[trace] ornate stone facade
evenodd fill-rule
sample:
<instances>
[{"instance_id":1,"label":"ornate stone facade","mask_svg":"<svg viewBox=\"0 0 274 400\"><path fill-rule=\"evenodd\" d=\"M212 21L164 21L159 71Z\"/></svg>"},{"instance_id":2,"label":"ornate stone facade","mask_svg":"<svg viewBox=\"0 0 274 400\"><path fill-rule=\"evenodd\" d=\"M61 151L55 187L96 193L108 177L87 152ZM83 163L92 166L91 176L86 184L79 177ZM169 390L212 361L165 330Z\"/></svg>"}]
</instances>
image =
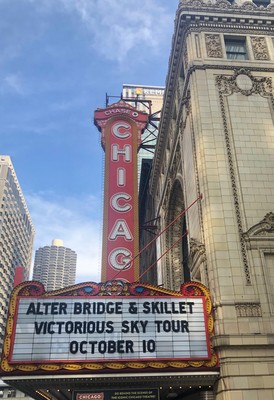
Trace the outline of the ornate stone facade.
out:
<instances>
[{"instance_id":1,"label":"ornate stone facade","mask_svg":"<svg viewBox=\"0 0 274 400\"><path fill-rule=\"evenodd\" d=\"M222 58L223 56L222 48L221 44L221 40L220 35L216 34L206 34L205 36L205 40L207 52L208 57L218 58Z\"/></svg>"},{"instance_id":2,"label":"ornate stone facade","mask_svg":"<svg viewBox=\"0 0 274 400\"><path fill-rule=\"evenodd\" d=\"M251 36L251 41L254 57L257 60L269 60L269 56L267 46L265 37L259 37Z\"/></svg>"},{"instance_id":3,"label":"ornate stone facade","mask_svg":"<svg viewBox=\"0 0 274 400\"><path fill-rule=\"evenodd\" d=\"M176 246L165 255L158 266L158 283L176 287L179 277L184 280L184 267L189 269L190 279L200 281L209 287L215 311L215 336L211 343L218 351L220 359L220 378L214 389L214 400L247 400L251 398L274 398L274 375L272 367L274 360L273 342L274 338L274 196L274 105L273 90L274 68L274 49L272 39L274 35L274 2L264 6L251 1L203 0L181 0L177 13L161 124L159 133L157 150L152 168L149 190L154 201L155 216L161 216L160 228L164 229L182 208L186 209L185 222L188 235L186 248L185 243L179 246L176 241L182 231L182 222L173 229L167 230L157 243L158 253L163 254L166 249L176 242ZM187 268L183 262L188 258Z\"/></svg>"}]
</instances>

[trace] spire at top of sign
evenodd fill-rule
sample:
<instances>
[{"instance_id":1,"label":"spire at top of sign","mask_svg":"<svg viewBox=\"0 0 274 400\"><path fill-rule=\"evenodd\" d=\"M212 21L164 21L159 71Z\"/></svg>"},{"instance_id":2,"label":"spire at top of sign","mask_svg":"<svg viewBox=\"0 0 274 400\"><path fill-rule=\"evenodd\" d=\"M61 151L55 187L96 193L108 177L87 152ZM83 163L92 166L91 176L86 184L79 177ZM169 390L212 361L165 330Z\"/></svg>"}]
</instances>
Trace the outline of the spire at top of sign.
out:
<instances>
[{"instance_id":1,"label":"spire at top of sign","mask_svg":"<svg viewBox=\"0 0 274 400\"><path fill-rule=\"evenodd\" d=\"M126 102L120 99L119 101L110 105L105 108L97 108L94 114L94 122L97 127L102 133L102 144L104 149L105 143L105 129L107 122L111 119L115 117L121 118L129 120L133 120L138 127L139 135L146 125L148 120L148 115L146 112L138 110L137 108Z\"/></svg>"},{"instance_id":2,"label":"spire at top of sign","mask_svg":"<svg viewBox=\"0 0 274 400\"><path fill-rule=\"evenodd\" d=\"M99 108L95 111L99 111L111 109L124 108L129 109L133 111L137 111L136 107L135 107L121 99L121 100L110 105L107 105L106 108ZM138 113L145 114L147 114L143 111L139 111L138 109Z\"/></svg>"}]
</instances>

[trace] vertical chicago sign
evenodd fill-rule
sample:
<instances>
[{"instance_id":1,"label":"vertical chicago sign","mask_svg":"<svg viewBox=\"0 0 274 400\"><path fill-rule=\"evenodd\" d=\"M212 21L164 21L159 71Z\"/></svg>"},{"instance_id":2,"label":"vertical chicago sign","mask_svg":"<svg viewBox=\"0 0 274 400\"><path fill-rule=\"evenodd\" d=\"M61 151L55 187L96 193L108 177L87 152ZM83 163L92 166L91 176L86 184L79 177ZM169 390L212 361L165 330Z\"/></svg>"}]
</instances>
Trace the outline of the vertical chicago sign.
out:
<instances>
[{"instance_id":1,"label":"vertical chicago sign","mask_svg":"<svg viewBox=\"0 0 274 400\"><path fill-rule=\"evenodd\" d=\"M102 133L101 141L105 154L104 210L102 258L102 281L115 279L116 277L131 282L135 281L139 275L139 261L137 256L139 249L138 213L137 158L138 147L141 142L141 134L147 123L149 116L145 113L139 111L122 100L104 109L97 109L94 116L95 124Z\"/></svg>"}]
</instances>

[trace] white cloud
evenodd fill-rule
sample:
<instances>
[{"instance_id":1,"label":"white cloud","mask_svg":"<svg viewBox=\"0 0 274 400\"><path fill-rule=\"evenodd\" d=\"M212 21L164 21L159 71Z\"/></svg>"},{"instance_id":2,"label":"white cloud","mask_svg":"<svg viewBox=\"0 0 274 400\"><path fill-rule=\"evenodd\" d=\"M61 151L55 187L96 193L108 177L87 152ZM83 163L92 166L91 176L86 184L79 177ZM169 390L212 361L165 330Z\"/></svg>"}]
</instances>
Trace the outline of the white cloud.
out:
<instances>
[{"instance_id":1,"label":"white cloud","mask_svg":"<svg viewBox=\"0 0 274 400\"><path fill-rule=\"evenodd\" d=\"M131 63L150 58L154 55L160 52L164 45L170 45L170 38L173 27L174 12L169 11L169 5L164 6L160 4L158 0L144 0L137 2L134 0L121 0L117 1L109 0L40 0L38 3L32 0L28 0L40 13L45 14L51 12L65 12L83 22L82 25L89 33L91 47L97 51L102 56L107 59L121 63ZM129 61L129 54L131 58Z\"/></svg>"},{"instance_id":2,"label":"white cloud","mask_svg":"<svg viewBox=\"0 0 274 400\"><path fill-rule=\"evenodd\" d=\"M100 213L100 200L92 196L84 198L65 198L60 201L48 193L26 195L26 199L36 232L35 239L34 250L47 245L51 245L52 239L63 239L65 247L68 247L77 252L77 282L92 281L100 282L101 232L101 219L95 215Z\"/></svg>"},{"instance_id":3,"label":"white cloud","mask_svg":"<svg viewBox=\"0 0 274 400\"><path fill-rule=\"evenodd\" d=\"M9 91L14 92L21 95L25 94L25 92L22 81L19 75L17 74L8 74L4 79L4 81L2 87L2 91Z\"/></svg>"},{"instance_id":4,"label":"white cloud","mask_svg":"<svg viewBox=\"0 0 274 400\"><path fill-rule=\"evenodd\" d=\"M82 0L78 1L72 0L61 0L68 10L77 12L91 34L92 38L92 46L107 59L123 62L128 58L129 52L134 57L134 50L138 50L136 57L142 53L142 58L151 57L153 53L158 53L166 40L170 41L169 29L173 29L172 22L174 15L168 14L167 9L160 6L158 1L152 0L143 0L139 3L134 0L121 0L118 2L111 0L98 1Z\"/></svg>"}]
</instances>

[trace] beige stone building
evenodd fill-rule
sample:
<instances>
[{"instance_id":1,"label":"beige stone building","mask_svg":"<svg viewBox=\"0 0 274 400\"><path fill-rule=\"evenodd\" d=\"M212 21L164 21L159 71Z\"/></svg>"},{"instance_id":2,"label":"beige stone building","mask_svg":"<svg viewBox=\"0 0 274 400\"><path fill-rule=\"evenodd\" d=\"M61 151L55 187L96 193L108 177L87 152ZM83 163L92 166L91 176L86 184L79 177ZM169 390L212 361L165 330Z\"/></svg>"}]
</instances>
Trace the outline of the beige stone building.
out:
<instances>
[{"instance_id":1,"label":"beige stone building","mask_svg":"<svg viewBox=\"0 0 274 400\"><path fill-rule=\"evenodd\" d=\"M273 122L274 114L274 1L181 0L177 12L165 95L157 147L151 174L148 196L154 203L148 202L146 209L146 219L159 218L159 231L168 226L185 208L190 207L156 242L157 258L169 247L170 251L157 263L157 283L171 289L178 290L182 281L190 279L203 282L210 289L215 311L215 335L213 344L219 355L220 363L220 374L213 391L213 398L219 400L247 400L274 399L274 126ZM198 395L190 398L200 399Z\"/></svg>"}]
</instances>

